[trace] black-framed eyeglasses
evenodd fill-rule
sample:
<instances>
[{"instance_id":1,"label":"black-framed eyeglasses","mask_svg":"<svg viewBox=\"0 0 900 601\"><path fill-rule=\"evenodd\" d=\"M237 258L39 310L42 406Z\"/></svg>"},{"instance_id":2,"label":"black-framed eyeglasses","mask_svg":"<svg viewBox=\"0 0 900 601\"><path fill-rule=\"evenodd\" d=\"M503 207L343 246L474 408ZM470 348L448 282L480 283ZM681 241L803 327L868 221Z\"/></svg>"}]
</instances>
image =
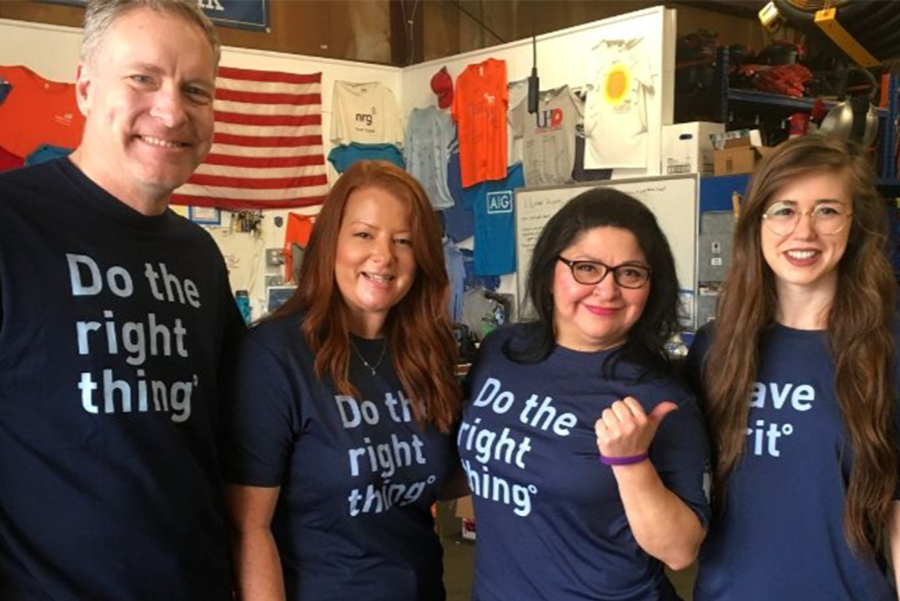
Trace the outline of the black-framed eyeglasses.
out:
<instances>
[{"instance_id":1,"label":"black-framed eyeglasses","mask_svg":"<svg viewBox=\"0 0 900 601\"><path fill-rule=\"evenodd\" d=\"M603 281L607 274L611 272L616 283L623 288L636 289L643 287L649 280L651 276L651 271L648 267L631 263L626 263L615 266L610 266L598 261L576 260L569 260L559 256L558 259L569 267L576 282L585 285L596 285Z\"/></svg>"}]
</instances>

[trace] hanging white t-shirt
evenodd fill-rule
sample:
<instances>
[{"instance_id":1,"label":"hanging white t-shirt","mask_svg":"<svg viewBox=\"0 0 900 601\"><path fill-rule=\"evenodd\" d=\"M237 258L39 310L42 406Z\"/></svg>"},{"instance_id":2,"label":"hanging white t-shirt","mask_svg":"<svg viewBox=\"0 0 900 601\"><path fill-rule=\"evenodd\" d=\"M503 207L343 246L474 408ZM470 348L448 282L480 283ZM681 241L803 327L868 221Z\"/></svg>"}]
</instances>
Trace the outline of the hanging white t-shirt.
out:
<instances>
[{"instance_id":1,"label":"hanging white t-shirt","mask_svg":"<svg viewBox=\"0 0 900 601\"><path fill-rule=\"evenodd\" d=\"M358 83L335 81L333 92L332 111L331 139L335 144L348 145L353 142L369 144L387 143L402 147L404 136L396 100L392 91L378 82Z\"/></svg>"},{"instance_id":2,"label":"hanging white t-shirt","mask_svg":"<svg viewBox=\"0 0 900 601\"><path fill-rule=\"evenodd\" d=\"M588 76L588 91L585 109L585 131L587 138L584 167L590 169L625 168L647 168L647 102L654 89L653 77L646 43L642 37L626 40L603 40L593 47L590 57Z\"/></svg>"},{"instance_id":3,"label":"hanging white t-shirt","mask_svg":"<svg viewBox=\"0 0 900 601\"><path fill-rule=\"evenodd\" d=\"M211 228L207 230L218 245L227 266L229 281L232 291L243 290L252 291L256 286L261 275L264 275L265 271L260 269L261 261L265 248L265 241L263 237L248 233L233 231L229 228Z\"/></svg>"}]
</instances>

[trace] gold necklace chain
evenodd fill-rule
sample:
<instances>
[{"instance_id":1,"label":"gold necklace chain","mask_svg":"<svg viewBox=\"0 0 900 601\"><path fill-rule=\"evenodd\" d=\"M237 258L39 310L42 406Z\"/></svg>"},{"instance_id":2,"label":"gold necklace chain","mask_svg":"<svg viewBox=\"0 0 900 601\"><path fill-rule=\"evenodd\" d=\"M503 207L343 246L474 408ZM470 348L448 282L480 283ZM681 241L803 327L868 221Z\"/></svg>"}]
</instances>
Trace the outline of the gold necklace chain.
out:
<instances>
[{"instance_id":1,"label":"gold necklace chain","mask_svg":"<svg viewBox=\"0 0 900 601\"><path fill-rule=\"evenodd\" d=\"M386 354L387 343L386 339L383 344L381 354L373 366L367 361L351 338L350 343L356 354L363 364L370 372L372 376L376 375L377 368L380 366Z\"/></svg>"}]
</instances>

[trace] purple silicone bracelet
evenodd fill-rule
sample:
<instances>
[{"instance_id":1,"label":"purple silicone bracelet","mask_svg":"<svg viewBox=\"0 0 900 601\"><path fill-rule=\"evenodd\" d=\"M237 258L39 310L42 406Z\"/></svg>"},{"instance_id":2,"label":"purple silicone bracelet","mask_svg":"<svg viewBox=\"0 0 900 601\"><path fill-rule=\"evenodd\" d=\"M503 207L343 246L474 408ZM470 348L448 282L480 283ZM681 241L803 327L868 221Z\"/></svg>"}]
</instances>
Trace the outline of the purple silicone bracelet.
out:
<instances>
[{"instance_id":1,"label":"purple silicone bracelet","mask_svg":"<svg viewBox=\"0 0 900 601\"><path fill-rule=\"evenodd\" d=\"M604 465L615 466L630 465L642 462L648 459L648 453L644 453L639 455L619 457L611 457L600 455L600 460Z\"/></svg>"}]
</instances>

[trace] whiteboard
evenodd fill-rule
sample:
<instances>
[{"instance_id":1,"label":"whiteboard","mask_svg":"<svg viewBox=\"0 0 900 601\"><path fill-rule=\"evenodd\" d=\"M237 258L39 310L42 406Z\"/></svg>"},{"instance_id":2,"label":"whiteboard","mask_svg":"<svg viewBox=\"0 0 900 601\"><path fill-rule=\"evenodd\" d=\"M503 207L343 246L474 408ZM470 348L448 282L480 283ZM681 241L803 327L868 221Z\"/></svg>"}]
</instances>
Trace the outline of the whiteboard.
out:
<instances>
[{"instance_id":1,"label":"whiteboard","mask_svg":"<svg viewBox=\"0 0 900 601\"><path fill-rule=\"evenodd\" d=\"M696 288L696 245L698 230L699 183L697 174L672 176L614 180L559 187L526 188L515 191L517 279L517 297L520 318L529 312L525 310L527 276L533 251L540 233L548 220L570 200L585 191L600 187L610 187L633 196L648 206L654 214L662 230L667 237L673 253L680 287L685 301L691 304ZM686 305L686 309L691 315L694 308Z\"/></svg>"}]
</instances>

